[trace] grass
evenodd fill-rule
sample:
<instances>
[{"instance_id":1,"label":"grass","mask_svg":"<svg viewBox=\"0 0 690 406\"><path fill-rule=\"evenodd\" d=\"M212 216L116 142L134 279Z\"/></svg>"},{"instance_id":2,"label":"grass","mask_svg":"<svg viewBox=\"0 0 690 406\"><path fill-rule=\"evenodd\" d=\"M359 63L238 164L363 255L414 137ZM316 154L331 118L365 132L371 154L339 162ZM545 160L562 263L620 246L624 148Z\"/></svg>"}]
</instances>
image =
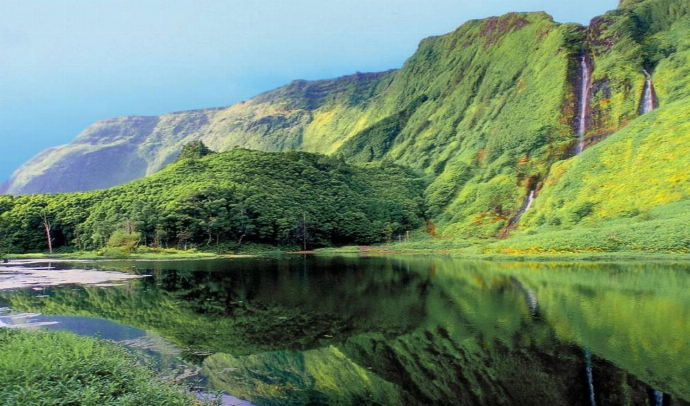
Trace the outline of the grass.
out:
<instances>
[{"instance_id":1,"label":"grass","mask_svg":"<svg viewBox=\"0 0 690 406\"><path fill-rule=\"evenodd\" d=\"M589 261L604 262L638 260L660 262L685 262L690 261L690 254L668 253L629 252L571 253L562 252L558 253L509 254L505 253L477 253L478 246L474 246L470 249L464 248L437 249L432 245L411 249L395 245L370 247L364 251L359 247L349 247L321 249L315 252L319 255L347 255L351 254L382 255L436 255L443 254L469 260L500 261L556 261L560 262Z\"/></svg>"},{"instance_id":2,"label":"grass","mask_svg":"<svg viewBox=\"0 0 690 406\"><path fill-rule=\"evenodd\" d=\"M274 255L298 250L298 246L277 246L266 244L248 243L232 249L227 246L210 246L205 252L195 249L181 250L172 248L160 249L148 247L138 247L130 252L120 247L112 247L94 251L81 251L55 252L51 254L47 252L38 252L21 254L15 253L10 253L0 257L12 260L27 259L72 259L87 260L120 259L164 260L177 259L204 259L241 257L260 255Z\"/></svg>"},{"instance_id":3,"label":"grass","mask_svg":"<svg viewBox=\"0 0 690 406\"><path fill-rule=\"evenodd\" d=\"M66 253L49 253L45 252L39 253L15 254L7 254L5 258L12 259L77 259L88 260L111 259L121 259L125 258L130 259L164 260L171 259L205 259L218 257L219 254L194 250L188 250L166 249L153 251L144 249L139 251L129 252L112 249L106 252L104 251L78 251Z\"/></svg>"},{"instance_id":4,"label":"grass","mask_svg":"<svg viewBox=\"0 0 690 406\"><path fill-rule=\"evenodd\" d=\"M30 332L0 328L0 383L0 403L6 406L35 405L111 405L115 406L164 405L202 405L207 403L197 400L195 396L178 386L157 380L153 372L141 364L121 346L102 340L84 337L64 332Z\"/></svg>"},{"instance_id":5,"label":"grass","mask_svg":"<svg viewBox=\"0 0 690 406\"><path fill-rule=\"evenodd\" d=\"M352 246L318 249L315 253L323 255L342 254L373 255L409 254L414 255L443 254L470 259L512 261L610 261L633 260L658 261L690 261L690 253L685 249L686 245L678 245L678 241L684 241L687 224L674 217L655 221L641 222L611 221L606 223L600 228L578 228L538 234L525 234L503 240L487 239L436 238L421 232L413 233L410 241L372 246Z\"/></svg>"}]
</instances>

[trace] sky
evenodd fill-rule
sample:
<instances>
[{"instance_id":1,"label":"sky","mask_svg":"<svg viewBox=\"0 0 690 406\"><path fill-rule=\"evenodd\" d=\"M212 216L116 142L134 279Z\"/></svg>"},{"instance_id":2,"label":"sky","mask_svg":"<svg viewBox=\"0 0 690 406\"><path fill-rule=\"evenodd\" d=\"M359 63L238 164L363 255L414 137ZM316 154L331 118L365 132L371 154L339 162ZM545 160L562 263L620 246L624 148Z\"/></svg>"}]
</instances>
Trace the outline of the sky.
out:
<instances>
[{"instance_id":1,"label":"sky","mask_svg":"<svg viewBox=\"0 0 690 406\"><path fill-rule=\"evenodd\" d=\"M90 124L100 119L128 115L155 115L182 110L227 106L298 79L326 79L359 72L381 71L400 67L414 52L421 39L450 32L468 20L518 11L546 11L558 21L586 24L591 18L616 7L618 0L193 0L0 0L0 183L7 179L15 169L43 149L68 143Z\"/></svg>"}]
</instances>

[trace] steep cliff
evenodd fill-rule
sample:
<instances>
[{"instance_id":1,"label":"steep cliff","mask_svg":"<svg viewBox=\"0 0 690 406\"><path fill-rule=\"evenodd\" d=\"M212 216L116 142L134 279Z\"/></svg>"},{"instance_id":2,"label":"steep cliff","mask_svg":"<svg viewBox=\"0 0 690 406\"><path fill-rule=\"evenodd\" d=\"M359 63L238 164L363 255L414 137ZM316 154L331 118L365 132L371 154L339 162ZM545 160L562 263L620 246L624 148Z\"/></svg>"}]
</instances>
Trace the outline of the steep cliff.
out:
<instances>
[{"instance_id":1,"label":"steep cliff","mask_svg":"<svg viewBox=\"0 0 690 406\"><path fill-rule=\"evenodd\" d=\"M554 211L551 193L579 193L564 182L576 175L582 181L574 186L586 194L604 185L575 171L598 163L596 156L619 150L634 139L649 141L630 151L632 160L661 160L652 145L673 134L675 144L664 145L665 163L643 167L654 188L638 188L626 178L614 177L627 169L623 160L611 159L607 170L618 187L606 198L619 201L634 192L644 202L650 202L655 189L667 187L659 179L680 176L655 204L673 203L687 198L690 186L679 171L688 133L686 126L690 93L687 78L690 73L690 5L684 0L622 1L619 8L593 20L589 27L556 23L545 13L515 13L468 22L454 32L422 40L416 53L398 70L315 82L299 81L230 107L168 114L158 117L130 117L108 120L90 126L71 144L46 151L21 167L5 185L2 191L13 194L86 190L108 187L156 172L174 159L185 143L201 140L213 150L222 151L239 146L267 151L302 150L340 156L351 162L390 161L412 168L425 175L429 185L425 193L427 215L441 235L487 237L510 235L521 224L557 223L552 217L537 220L536 212L550 217ZM604 205L595 205L584 216L611 217L611 208L599 210ZM652 108L657 108L649 117L637 118ZM589 148L614 134L605 144Z\"/></svg>"}]
</instances>

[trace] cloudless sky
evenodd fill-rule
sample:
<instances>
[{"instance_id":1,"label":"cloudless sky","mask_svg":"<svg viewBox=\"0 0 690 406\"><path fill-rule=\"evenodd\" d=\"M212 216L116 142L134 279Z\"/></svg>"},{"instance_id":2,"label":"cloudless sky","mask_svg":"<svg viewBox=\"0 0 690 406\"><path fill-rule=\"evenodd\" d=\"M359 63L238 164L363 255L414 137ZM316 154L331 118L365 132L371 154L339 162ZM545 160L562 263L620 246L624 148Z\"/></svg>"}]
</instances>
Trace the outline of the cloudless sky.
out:
<instances>
[{"instance_id":1,"label":"cloudless sky","mask_svg":"<svg viewBox=\"0 0 690 406\"><path fill-rule=\"evenodd\" d=\"M618 0L227 0L90 0L72 1L50 0L0 0L0 183L9 177L18 166L45 148L67 143L88 125L100 119L125 115L156 115L168 112L229 105L297 79L324 79L357 72L380 71L399 67L415 50L421 38L450 32L467 20L518 11L546 11L558 21L587 24L591 18L617 6Z\"/></svg>"}]
</instances>

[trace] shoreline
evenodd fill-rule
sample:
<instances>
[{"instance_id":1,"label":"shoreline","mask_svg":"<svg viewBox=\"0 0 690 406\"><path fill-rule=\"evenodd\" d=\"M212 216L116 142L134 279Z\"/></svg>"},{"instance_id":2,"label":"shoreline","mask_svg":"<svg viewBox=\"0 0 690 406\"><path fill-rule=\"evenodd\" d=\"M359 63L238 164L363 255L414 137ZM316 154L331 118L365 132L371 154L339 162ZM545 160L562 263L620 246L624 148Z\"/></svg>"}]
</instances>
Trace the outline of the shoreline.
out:
<instances>
[{"instance_id":1,"label":"shoreline","mask_svg":"<svg viewBox=\"0 0 690 406\"><path fill-rule=\"evenodd\" d=\"M382 256L406 256L413 255L436 256L446 256L458 259L502 262L507 261L515 262L578 261L588 262L597 261L633 261L638 260L668 262L690 262L690 254L683 253L633 252L624 251L604 252L578 252L513 254L491 253L475 253L465 252L461 249L400 249L388 246L348 246L336 248L323 248L307 251L268 251L249 254L220 254L200 252L191 253L159 254L132 254L128 256L116 257L107 257L92 255L86 253L60 254L49 256L45 254L7 254L8 263L0 263L0 267L17 264L26 265L50 262L108 262L125 261L144 262L167 261L181 261L252 258L277 255L287 255L291 256L304 255L324 256L335 255Z\"/></svg>"},{"instance_id":2,"label":"shoreline","mask_svg":"<svg viewBox=\"0 0 690 406\"><path fill-rule=\"evenodd\" d=\"M87 252L76 252L68 254L55 254L51 255L43 253L17 254L7 254L6 257L7 262L0 262L0 266L15 263L19 261L46 262L103 262L124 261L128 260L133 261L167 261L194 260L244 258L250 258L260 256L256 254L220 254L203 252L187 253L163 254L132 254L124 256L100 256Z\"/></svg>"},{"instance_id":3,"label":"shoreline","mask_svg":"<svg viewBox=\"0 0 690 406\"><path fill-rule=\"evenodd\" d=\"M682 253L635 252L625 251L599 252L574 252L552 253L509 254L495 253L475 253L467 252L462 249L398 249L388 246L375 247L359 246L352 246L348 247L317 249L315 255L341 255L345 254L369 256L412 255L446 256L458 259L492 261L528 262L533 261L537 262L554 261L581 261L585 262L598 261L627 261L636 260L655 261L690 262L690 254Z\"/></svg>"}]
</instances>

